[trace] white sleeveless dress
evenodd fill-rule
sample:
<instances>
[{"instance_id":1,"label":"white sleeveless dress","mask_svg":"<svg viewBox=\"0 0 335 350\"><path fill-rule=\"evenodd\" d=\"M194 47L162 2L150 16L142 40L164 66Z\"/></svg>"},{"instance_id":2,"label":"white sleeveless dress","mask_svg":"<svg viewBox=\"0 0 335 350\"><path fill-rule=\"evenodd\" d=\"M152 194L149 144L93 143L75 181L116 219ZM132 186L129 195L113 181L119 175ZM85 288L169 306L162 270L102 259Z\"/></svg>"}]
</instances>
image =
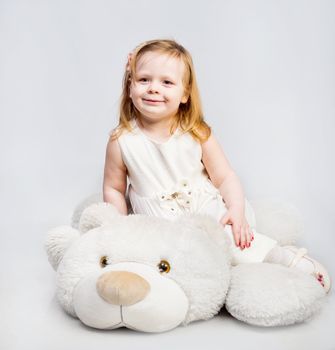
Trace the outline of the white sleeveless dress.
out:
<instances>
[{"instance_id":1,"label":"white sleeveless dress","mask_svg":"<svg viewBox=\"0 0 335 350\"><path fill-rule=\"evenodd\" d=\"M185 212L207 214L219 221L227 210L220 192L212 183L202 162L202 146L188 133L184 133L179 127L172 136L165 142L159 142L151 138L141 130L134 118L131 122L132 130L131 132L125 130L118 139L123 161L127 168L129 184L128 191L129 200L134 213L166 218L173 220ZM262 261L268 252L278 243L274 240L255 231L255 218L252 208L247 200L245 200L245 208L246 218L253 231L255 238L250 247L242 250L235 245L230 224L225 226L225 230L232 240L233 264Z\"/></svg>"}]
</instances>

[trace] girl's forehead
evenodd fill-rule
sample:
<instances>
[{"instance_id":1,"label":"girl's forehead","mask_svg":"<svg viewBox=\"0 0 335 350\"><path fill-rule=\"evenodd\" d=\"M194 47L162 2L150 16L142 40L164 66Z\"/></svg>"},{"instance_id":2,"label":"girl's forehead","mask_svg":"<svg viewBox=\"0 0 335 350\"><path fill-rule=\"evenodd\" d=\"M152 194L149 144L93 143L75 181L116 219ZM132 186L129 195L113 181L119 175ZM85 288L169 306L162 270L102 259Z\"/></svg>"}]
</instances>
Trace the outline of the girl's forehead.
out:
<instances>
[{"instance_id":1,"label":"girl's forehead","mask_svg":"<svg viewBox=\"0 0 335 350\"><path fill-rule=\"evenodd\" d=\"M181 58L170 55L166 53L156 52L146 52L137 60L136 65L136 71L143 70L158 70L164 72L164 71L168 72L169 71L178 74L182 74L184 70L184 63Z\"/></svg>"}]
</instances>

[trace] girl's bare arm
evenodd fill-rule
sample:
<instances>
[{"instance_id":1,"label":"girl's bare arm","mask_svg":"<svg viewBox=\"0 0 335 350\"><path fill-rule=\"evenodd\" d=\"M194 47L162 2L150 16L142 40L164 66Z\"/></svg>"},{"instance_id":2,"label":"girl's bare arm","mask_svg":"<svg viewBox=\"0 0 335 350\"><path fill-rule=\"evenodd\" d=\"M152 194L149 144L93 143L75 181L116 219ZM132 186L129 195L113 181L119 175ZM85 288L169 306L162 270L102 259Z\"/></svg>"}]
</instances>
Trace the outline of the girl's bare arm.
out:
<instances>
[{"instance_id":1,"label":"girl's bare arm","mask_svg":"<svg viewBox=\"0 0 335 350\"><path fill-rule=\"evenodd\" d=\"M243 190L239 179L231 167L220 145L212 134L206 142L202 144L202 148L203 154L202 159L210 178L215 186L219 189L228 210L222 218L221 217L220 223L224 225L231 224L236 246L240 246L240 249L249 248L252 240L252 233L245 217L245 200Z\"/></svg>"},{"instance_id":2,"label":"girl's bare arm","mask_svg":"<svg viewBox=\"0 0 335 350\"><path fill-rule=\"evenodd\" d=\"M238 177L230 165L220 145L212 133L207 141L202 144L202 160L212 182L213 182L214 186L218 188L228 208L234 207L244 211L244 195L242 187Z\"/></svg>"},{"instance_id":3,"label":"girl's bare arm","mask_svg":"<svg viewBox=\"0 0 335 350\"><path fill-rule=\"evenodd\" d=\"M106 150L105 165L104 169L103 190L103 198L104 202L112 203L122 215L127 215L127 206L126 202L125 197L127 186L127 169L122 159L120 148L117 139L113 140L110 138L107 145Z\"/></svg>"}]
</instances>

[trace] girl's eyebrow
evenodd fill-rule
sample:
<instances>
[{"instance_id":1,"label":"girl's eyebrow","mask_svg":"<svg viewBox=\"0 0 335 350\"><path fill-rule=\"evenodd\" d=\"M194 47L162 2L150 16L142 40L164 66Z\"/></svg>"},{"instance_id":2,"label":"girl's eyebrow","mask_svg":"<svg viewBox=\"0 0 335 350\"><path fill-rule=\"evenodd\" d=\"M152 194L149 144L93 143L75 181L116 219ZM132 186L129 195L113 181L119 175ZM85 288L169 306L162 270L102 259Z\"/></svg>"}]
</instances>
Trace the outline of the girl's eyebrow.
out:
<instances>
[{"instance_id":1,"label":"girl's eyebrow","mask_svg":"<svg viewBox=\"0 0 335 350\"><path fill-rule=\"evenodd\" d=\"M170 75L168 75L165 74L160 76L162 79L166 79L175 80L176 78ZM151 74L145 71L140 71L136 72L136 75L151 76Z\"/></svg>"}]
</instances>

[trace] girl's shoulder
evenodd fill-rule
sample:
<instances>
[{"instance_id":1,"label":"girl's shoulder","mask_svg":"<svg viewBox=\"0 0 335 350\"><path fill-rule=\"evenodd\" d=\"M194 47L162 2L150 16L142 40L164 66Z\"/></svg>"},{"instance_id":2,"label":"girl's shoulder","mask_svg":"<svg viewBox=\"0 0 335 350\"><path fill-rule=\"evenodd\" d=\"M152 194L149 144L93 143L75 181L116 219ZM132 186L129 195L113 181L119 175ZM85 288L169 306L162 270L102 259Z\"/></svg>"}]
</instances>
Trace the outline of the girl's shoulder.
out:
<instances>
[{"instance_id":1,"label":"girl's shoulder","mask_svg":"<svg viewBox=\"0 0 335 350\"><path fill-rule=\"evenodd\" d=\"M109 131L108 135L109 135L111 140L115 140L120 138L120 137L129 133L133 131L134 130L133 125L133 123L129 123L130 127L128 128L120 124L115 127Z\"/></svg>"},{"instance_id":2,"label":"girl's shoulder","mask_svg":"<svg viewBox=\"0 0 335 350\"><path fill-rule=\"evenodd\" d=\"M120 127L118 126L117 126L113 128L108 132L108 134L110 137L111 138L115 138L119 136L120 136L120 134L122 131Z\"/></svg>"}]
</instances>

